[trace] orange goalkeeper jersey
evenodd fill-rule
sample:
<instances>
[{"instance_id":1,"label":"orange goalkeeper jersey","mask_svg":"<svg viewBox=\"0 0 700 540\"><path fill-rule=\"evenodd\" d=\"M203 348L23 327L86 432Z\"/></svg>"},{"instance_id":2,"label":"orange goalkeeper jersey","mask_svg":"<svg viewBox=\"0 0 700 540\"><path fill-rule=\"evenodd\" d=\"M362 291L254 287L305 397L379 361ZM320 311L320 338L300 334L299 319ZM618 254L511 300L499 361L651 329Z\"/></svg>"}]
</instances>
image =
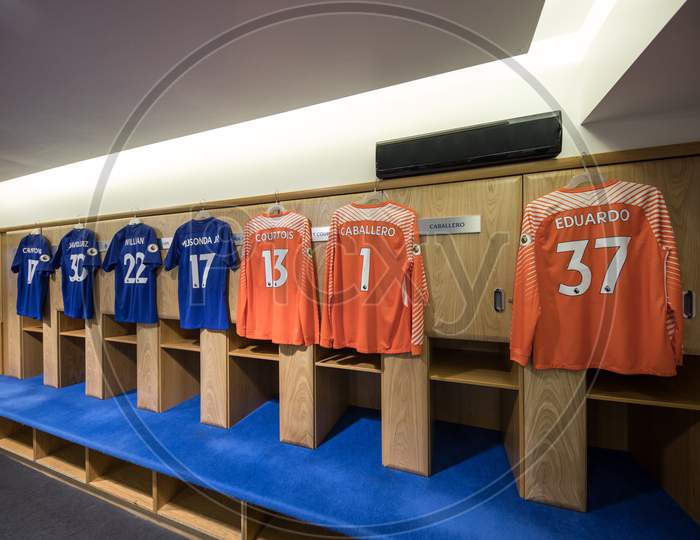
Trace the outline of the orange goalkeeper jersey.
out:
<instances>
[{"instance_id":1,"label":"orange goalkeeper jersey","mask_svg":"<svg viewBox=\"0 0 700 540\"><path fill-rule=\"evenodd\" d=\"M664 199L659 190L652 186L620 181L612 181L599 186L557 190L530 203L524 212L519 252L517 257L510 353L511 359L525 365L532 353L535 368L558 368L571 369L600 368L624 374L674 375L682 359L683 328L680 269L672 226Z\"/></svg>"},{"instance_id":2,"label":"orange goalkeeper jersey","mask_svg":"<svg viewBox=\"0 0 700 540\"><path fill-rule=\"evenodd\" d=\"M331 218L326 261L326 293L322 316L321 344L326 347L338 348L351 347L363 353L408 353L419 355L422 349L424 329L423 315L428 294L418 236L417 217L413 210L393 202L366 205L352 203L338 209Z\"/></svg>"},{"instance_id":3,"label":"orange goalkeeper jersey","mask_svg":"<svg viewBox=\"0 0 700 540\"><path fill-rule=\"evenodd\" d=\"M309 220L302 215L294 212L285 212L274 216L263 214L251 219L244 227L243 257L240 273L240 285L238 295L236 328L239 335L253 339L271 340L277 344L308 345L318 343L319 322L316 278L311 245L311 232Z\"/></svg>"}]
</instances>

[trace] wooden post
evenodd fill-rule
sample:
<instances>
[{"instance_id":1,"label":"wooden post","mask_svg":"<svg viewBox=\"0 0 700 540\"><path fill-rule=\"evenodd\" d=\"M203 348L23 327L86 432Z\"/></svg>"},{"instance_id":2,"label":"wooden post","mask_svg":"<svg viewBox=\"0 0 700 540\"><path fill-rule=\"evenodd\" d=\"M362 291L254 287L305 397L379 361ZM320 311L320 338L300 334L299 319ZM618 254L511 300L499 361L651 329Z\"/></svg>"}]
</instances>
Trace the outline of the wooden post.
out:
<instances>
[{"instance_id":1,"label":"wooden post","mask_svg":"<svg viewBox=\"0 0 700 540\"><path fill-rule=\"evenodd\" d=\"M200 419L203 423L226 428L230 427L231 423L229 376L228 336L226 331L217 331L202 329L200 333L200 357L201 379L200 383L201 401L201 410Z\"/></svg>"},{"instance_id":2,"label":"wooden post","mask_svg":"<svg viewBox=\"0 0 700 540\"><path fill-rule=\"evenodd\" d=\"M423 475L430 475L431 433L429 362L429 345L426 341L422 357L406 355L382 355L383 368L381 377L382 461L385 466Z\"/></svg>"},{"instance_id":3,"label":"wooden post","mask_svg":"<svg viewBox=\"0 0 700 540\"><path fill-rule=\"evenodd\" d=\"M160 413L159 363L160 359L160 350L159 324L137 324L137 407Z\"/></svg>"},{"instance_id":4,"label":"wooden post","mask_svg":"<svg viewBox=\"0 0 700 540\"><path fill-rule=\"evenodd\" d=\"M280 345L279 366L280 435L281 441L310 448L315 448L317 444L315 429L315 364L317 353L317 346L299 347L301 346Z\"/></svg>"},{"instance_id":5,"label":"wooden post","mask_svg":"<svg viewBox=\"0 0 700 540\"><path fill-rule=\"evenodd\" d=\"M586 384L585 371L549 370L537 370L529 366L524 371L524 398L523 402L524 440L523 495L527 499L581 511L586 511L587 487Z\"/></svg>"}]
</instances>

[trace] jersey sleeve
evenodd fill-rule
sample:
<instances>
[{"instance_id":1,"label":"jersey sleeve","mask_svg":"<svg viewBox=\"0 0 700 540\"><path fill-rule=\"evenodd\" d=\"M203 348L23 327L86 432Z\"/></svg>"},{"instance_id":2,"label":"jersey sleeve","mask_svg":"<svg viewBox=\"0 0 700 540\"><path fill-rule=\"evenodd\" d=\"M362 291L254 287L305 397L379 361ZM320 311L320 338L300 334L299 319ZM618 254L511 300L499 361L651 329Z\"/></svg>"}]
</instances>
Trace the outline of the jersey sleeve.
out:
<instances>
[{"instance_id":1,"label":"jersey sleeve","mask_svg":"<svg viewBox=\"0 0 700 540\"><path fill-rule=\"evenodd\" d=\"M159 243L154 230L152 228L148 227L146 235L146 247L144 255L144 264L152 266L161 266L162 260Z\"/></svg>"},{"instance_id":2,"label":"jersey sleeve","mask_svg":"<svg viewBox=\"0 0 700 540\"><path fill-rule=\"evenodd\" d=\"M308 219L304 227L303 241L301 248L302 267L300 289L299 319L301 323L301 328L305 345L312 345L319 342L319 334L318 295L315 269L311 239L311 228Z\"/></svg>"},{"instance_id":3,"label":"jersey sleeve","mask_svg":"<svg viewBox=\"0 0 700 540\"><path fill-rule=\"evenodd\" d=\"M242 336L246 335L247 331L248 297L248 285L251 245L251 232L249 226L249 222L245 224L243 234L244 238L242 252L242 259L240 266L239 287L238 291L236 317L236 330L238 334Z\"/></svg>"},{"instance_id":4,"label":"jersey sleeve","mask_svg":"<svg viewBox=\"0 0 700 540\"><path fill-rule=\"evenodd\" d=\"M108 272L113 271L118 261L119 254L120 248L120 233L118 232L112 239L109 246L104 259L102 266L104 271Z\"/></svg>"},{"instance_id":5,"label":"jersey sleeve","mask_svg":"<svg viewBox=\"0 0 700 540\"><path fill-rule=\"evenodd\" d=\"M172 239L171 244L165 259L164 267L166 271L169 271L176 267L179 263L180 253L180 243L179 239L180 235L180 229L178 228L175 233Z\"/></svg>"},{"instance_id":6,"label":"jersey sleeve","mask_svg":"<svg viewBox=\"0 0 700 540\"><path fill-rule=\"evenodd\" d=\"M322 303L322 310L320 342L321 346L328 348L333 348L333 339L331 315L332 311L331 307L334 294L334 286L333 279L338 236L338 220L335 213L331 218L328 241L326 248L324 295Z\"/></svg>"},{"instance_id":7,"label":"jersey sleeve","mask_svg":"<svg viewBox=\"0 0 700 540\"><path fill-rule=\"evenodd\" d=\"M514 289L510 344L510 359L522 365L527 365L531 355L534 337L541 309L535 262L535 247L534 240L536 233L533 226L530 209L526 207L522 221L520 243L516 261L515 284Z\"/></svg>"},{"instance_id":8,"label":"jersey sleeve","mask_svg":"<svg viewBox=\"0 0 700 540\"><path fill-rule=\"evenodd\" d=\"M424 316L425 306L428 302L429 296L417 226L417 220L414 220L413 228L411 272L410 276L412 305L411 308L411 351L412 355L416 356L421 354L424 340Z\"/></svg>"},{"instance_id":9,"label":"jersey sleeve","mask_svg":"<svg viewBox=\"0 0 700 540\"><path fill-rule=\"evenodd\" d=\"M220 252L223 258L224 263L226 267L232 270L236 270L239 266L239 258L233 239L232 231L228 223L223 225L220 232L222 244Z\"/></svg>"},{"instance_id":10,"label":"jersey sleeve","mask_svg":"<svg viewBox=\"0 0 700 540\"><path fill-rule=\"evenodd\" d=\"M51 269L54 270L60 268L62 260L64 239L62 238L49 264Z\"/></svg>"},{"instance_id":11,"label":"jersey sleeve","mask_svg":"<svg viewBox=\"0 0 700 540\"><path fill-rule=\"evenodd\" d=\"M86 257L83 266L95 269L101 266L98 246L97 239L95 234L90 234L88 237L88 245L86 251Z\"/></svg>"},{"instance_id":12,"label":"jersey sleeve","mask_svg":"<svg viewBox=\"0 0 700 540\"><path fill-rule=\"evenodd\" d=\"M676 364L681 366L683 358L683 319L681 273L680 265L675 237L671 220L664 197L659 190L655 190L646 210L647 217L654 232L661 250L664 263L664 274L666 297L666 328L672 347Z\"/></svg>"},{"instance_id":13,"label":"jersey sleeve","mask_svg":"<svg viewBox=\"0 0 700 540\"><path fill-rule=\"evenodd\" d=\"M51 247L50 243L46 238L42 238L41 245L41 251L37 268L37 271L44 273L52 273L54 269L53 268L51 262Z\"/></svg>"},{"instance_id":14,"label":"jersey sleeve","mask_svg":"<svg viewBox=\"0 0 700 540\"><path fill-rule=\"evenodd\" d=\"M22 249L24 242L24 237L20 242L14 255L11 267L11 271L14 273L19 273L21 266L23 258L23 254Z\"/></svg>"}]
</instances>

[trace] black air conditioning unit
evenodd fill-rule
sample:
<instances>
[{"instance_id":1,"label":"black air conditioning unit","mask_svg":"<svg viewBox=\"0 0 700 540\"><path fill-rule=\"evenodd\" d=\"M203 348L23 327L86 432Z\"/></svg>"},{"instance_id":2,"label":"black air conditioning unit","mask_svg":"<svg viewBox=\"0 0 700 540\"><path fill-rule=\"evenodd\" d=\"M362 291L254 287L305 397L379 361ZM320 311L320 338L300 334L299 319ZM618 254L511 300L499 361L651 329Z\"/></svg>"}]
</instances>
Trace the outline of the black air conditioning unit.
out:
<instances>
[{"instance_id":1,"label":"black air conditioning unit","mask_svg":"<svg viewBox=\"0 0 700 540\"><path fill-rule=\"evenodd\" d=\"M489 166L554 157L561 152L562 139L561 112L556 111L424 135L376 143L376 176L382 179L425 174L462 169Z\"/></svg>"}]
</instances>

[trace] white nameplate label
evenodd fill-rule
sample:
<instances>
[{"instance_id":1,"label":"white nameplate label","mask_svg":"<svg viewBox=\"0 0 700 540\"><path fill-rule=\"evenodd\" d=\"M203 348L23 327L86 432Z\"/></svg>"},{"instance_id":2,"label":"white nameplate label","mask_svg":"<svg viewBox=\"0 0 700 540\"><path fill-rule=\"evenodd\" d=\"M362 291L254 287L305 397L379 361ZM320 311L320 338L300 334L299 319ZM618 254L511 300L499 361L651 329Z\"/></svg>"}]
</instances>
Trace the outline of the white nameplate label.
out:
<instances>
[{"instance_id":1,"label":"white nameplate label","mask_svg":"<svg viewBox=\"0 0 700 540\"><path fill-rule=\"evenodd\" d=\"M451 216L447 217L419 219L419 234L423 236L432 235L472 234L481 232L481 215L465 215L463 216Z\"/></svg>"},{"instance_id":2,"label":"white nameplate label","mask_svg":"<svg viewBox=\"0 0 700 540\"><path fill-rule=\"evenodd\" d=\"M329 232L330 226L321 226L319 227L312 227L311 234L312 232L312 242L323 242L328 241L329 236Z\"/></svg>"},{"instance_id":3,"label":"white nameplate label","mask_svg":"<svg viewBox=\"0 0 700 540\"><path fill-rule=\"evenodd\" d=\"M160 239L161 245L163 250L167 250L171 247L172 243L173 237L163 237ZM232 237L234 244L239 246L243 244L243 233L233 232Z\"/></svg>"}]
</instances>

